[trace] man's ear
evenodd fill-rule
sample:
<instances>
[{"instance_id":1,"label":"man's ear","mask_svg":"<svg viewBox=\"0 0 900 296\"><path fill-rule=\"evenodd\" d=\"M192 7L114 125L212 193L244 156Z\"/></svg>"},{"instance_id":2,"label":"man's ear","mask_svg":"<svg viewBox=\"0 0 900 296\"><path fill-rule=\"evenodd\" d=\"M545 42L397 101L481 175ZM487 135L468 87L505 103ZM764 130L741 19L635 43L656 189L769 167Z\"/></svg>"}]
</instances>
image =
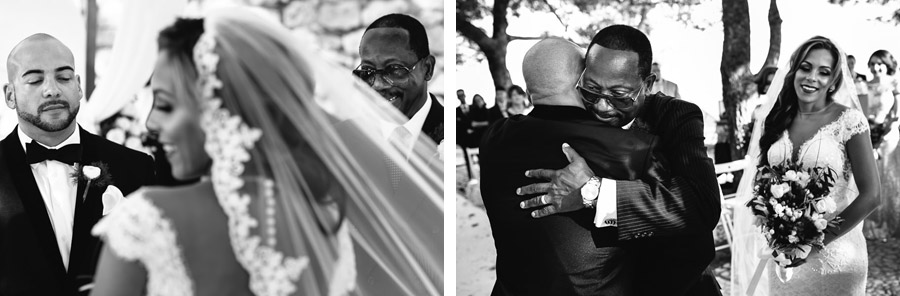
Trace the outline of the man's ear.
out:
<instances>
[{"instance_id":1,"label":"man's ear","mask_svg":"<svg viewBox=\"0 0 900 296\"><path fill-rule=\"evenodd\" d=\"M76 74L75 76L76 82L78 89L78 99L80 100L83 96L83 90L81 86L80 76Z\"/></svg>"},{"instance_id":2,"label":"man's ear","mask_svg":"<svg viewBox=\"0 0 900 296\"><path fill-rule=\"evenodd\" d=\"M433 73L435 65L435 59L433 55L428 55L430 56L426 57L424 63L426 67L425 79L426 81L430 81L433 76Z\"/></svg>"},{"instance_id":3,"label":"man's ear","mask_svg":"<svg viewBox=\"0 0 900 296\"><path fill-rule=\"evenodd\" d=\"M645 77L645 83L648 85L646 86L648 93L653 86L656 81L656 75L651 73L646 79Z\"/></svg>"},{"instance_id":4,"label":"man's ear","mask_svg":"<svg viewBox=\"0 0 900 296\"><path fill-rule=\"evenodd\" d=\"M9 83L5 84L4 83L3 89L6 105L11 109L15 109L16 106L15 101L15 97L14 86Z\"/></svg>"}]
</instances>

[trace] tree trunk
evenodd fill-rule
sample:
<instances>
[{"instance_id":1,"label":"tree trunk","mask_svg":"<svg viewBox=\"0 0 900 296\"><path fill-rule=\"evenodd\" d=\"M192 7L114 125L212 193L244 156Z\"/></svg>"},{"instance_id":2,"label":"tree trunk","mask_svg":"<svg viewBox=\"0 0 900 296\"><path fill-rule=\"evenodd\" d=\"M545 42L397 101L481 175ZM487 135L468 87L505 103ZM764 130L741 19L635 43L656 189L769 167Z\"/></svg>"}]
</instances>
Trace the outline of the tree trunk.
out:
<instances>
[{"instance_id":1,"label":"tree trunk","mask_svg":"<svg viewBox=\"0 0 900 296\"><path fill-rule=\"evenodd\" d=\"M768 15L768 22L770 30L769 48L765 62L763 67L770 66L777 66L780 55L781 45L781 29L782 21L777 5L776 0L770 0L770 5Z\"/></svg>"},{"instance_id":2,"label":"tree trunk","mask_svg":"<svg viewBox=\"0 0 900 296\"><path fill-rule=\"evenodd\" d=\"M730 149L732 160L743 158L746 150L742 143L744 131L738 121L741 111L740 106L752 95L752 80L753 74L749 71L750 51L750 29L748 0L722 0L723 22L724 33L722 58L720 68L723 92L723 100L725 108L724 118L727 126L727 142Z\"/></svg>"},{"instance_id":3,"label":"tree trunk","mask_svg":"<svg viewBox=\"0 0 900 296\"><path fill-rule=\"evenodd\" d=\"M747 101L755 92L755 75L749 71L750 51L750 40L749 9L747 0L723 0L723 14L724 40L722 61L720 69L722 77L723 93L727 131L727 137L726 141L731 150L730 154L732 160L742 159L745 155L749 143L743 143L747 133L753 130L745 128L751 123L744 114L755 111L747 105ZM769 48L766 59L762 67L776 66L780 57L781 43L781 28L782 20L775 0L770 0L770 6L768 14L768 22L770 30Z\"/></svg>"},{"instance_id":4,"label":"tree trunk","mask_svg":"<svg viewBox=\"0 0 900 296\"><path fill-rule=\"evenodd\" d=\"M457 13L457 22L456 27L461 36L475 43L484 54L487 60L491 74L495 87L507 89L512 85L511 77L506 65L506 60L507 48L510 38L506 31L508 24L506 16L509 4L509 0L495 0L492 10L493 22L493 36L488 37L485 32L472 24L464 14Z\"/></svg>"}]
</instances>

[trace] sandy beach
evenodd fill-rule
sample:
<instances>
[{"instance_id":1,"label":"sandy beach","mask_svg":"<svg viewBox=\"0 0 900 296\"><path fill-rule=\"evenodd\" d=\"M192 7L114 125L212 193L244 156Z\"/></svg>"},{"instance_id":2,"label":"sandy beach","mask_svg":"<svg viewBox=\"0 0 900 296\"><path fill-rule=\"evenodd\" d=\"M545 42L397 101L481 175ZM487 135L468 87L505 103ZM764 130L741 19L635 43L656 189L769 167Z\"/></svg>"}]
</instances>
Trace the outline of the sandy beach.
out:
<instances>
[{"instance_id":1,"label":"sandy beach","mask_svg":"<svg viewBox=\"0 0 900 296\"><path fill-rule=\"evenodd\" d=\"M488 219L483 208L477 206L461 195L457 195L457 245L456 254L457 261L456 265L457 287L456 295L462 296L481 295L489 295L497 275L494 273L496 253Z\"/></svg>"}]
</instances>

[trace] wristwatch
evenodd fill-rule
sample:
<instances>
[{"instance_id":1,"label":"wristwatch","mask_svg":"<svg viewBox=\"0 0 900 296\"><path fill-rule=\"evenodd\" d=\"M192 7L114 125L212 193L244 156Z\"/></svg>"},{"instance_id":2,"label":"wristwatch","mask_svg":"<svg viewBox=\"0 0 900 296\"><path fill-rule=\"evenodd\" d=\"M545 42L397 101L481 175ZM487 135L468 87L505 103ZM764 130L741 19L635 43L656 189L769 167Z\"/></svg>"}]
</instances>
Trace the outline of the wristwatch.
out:
<instances>
[{"instance_id":1,"label":"wristwatch","mask_svg":"<svg viewBox=\"0 0 900 296\"><path fill-rule=\"evenodd\" d=\"M582 186L581 191L582 200L585 207L590 208L594 208L594 202L597 198L599 194L599 189L601 184L601 180L598 177L594 176L588 180L586 184Z\"/></svg>"}]
</instances>

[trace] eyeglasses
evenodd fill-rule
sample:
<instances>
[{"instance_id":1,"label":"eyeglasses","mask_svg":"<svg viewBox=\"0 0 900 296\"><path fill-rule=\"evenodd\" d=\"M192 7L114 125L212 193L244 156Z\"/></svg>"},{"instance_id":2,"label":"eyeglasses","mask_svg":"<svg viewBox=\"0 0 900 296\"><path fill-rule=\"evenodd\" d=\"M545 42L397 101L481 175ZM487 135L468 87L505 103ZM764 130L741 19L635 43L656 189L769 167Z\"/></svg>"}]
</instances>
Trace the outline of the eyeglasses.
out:
<instances>
[{"instance_id":1,"label":"eyeglasses","mask_svg":"<svg viewBox=\"0 0 900 296\"><path fill-rule=\"evenodd\" d=\"M605 95L585 88L580 85L576 85L576 87L582 95L582 100L591 105L595 105L599 103L601 99L606 100L607 103L618 109L625 109L633 107L637 97L644 89L645 83L642 83L639 89L631 93L619 96Z\"/></svg>"},{"instance_id":2,"label":"eyeglasses","mask_svg":"<svg viewBox=\"0 0 900 296\"><path fill-rule=\"evenodd\" d=\"M376 76L380 74L382 78L389 84L392 85L403 84L408 80L411 73L424 58L423 58L416 61L413 66L409 68L401 64L391 64L382 69L378 69L365 65L361 65L351 72L358 77L371 86L375 83Z\"/></svg>"}]
</instances>

